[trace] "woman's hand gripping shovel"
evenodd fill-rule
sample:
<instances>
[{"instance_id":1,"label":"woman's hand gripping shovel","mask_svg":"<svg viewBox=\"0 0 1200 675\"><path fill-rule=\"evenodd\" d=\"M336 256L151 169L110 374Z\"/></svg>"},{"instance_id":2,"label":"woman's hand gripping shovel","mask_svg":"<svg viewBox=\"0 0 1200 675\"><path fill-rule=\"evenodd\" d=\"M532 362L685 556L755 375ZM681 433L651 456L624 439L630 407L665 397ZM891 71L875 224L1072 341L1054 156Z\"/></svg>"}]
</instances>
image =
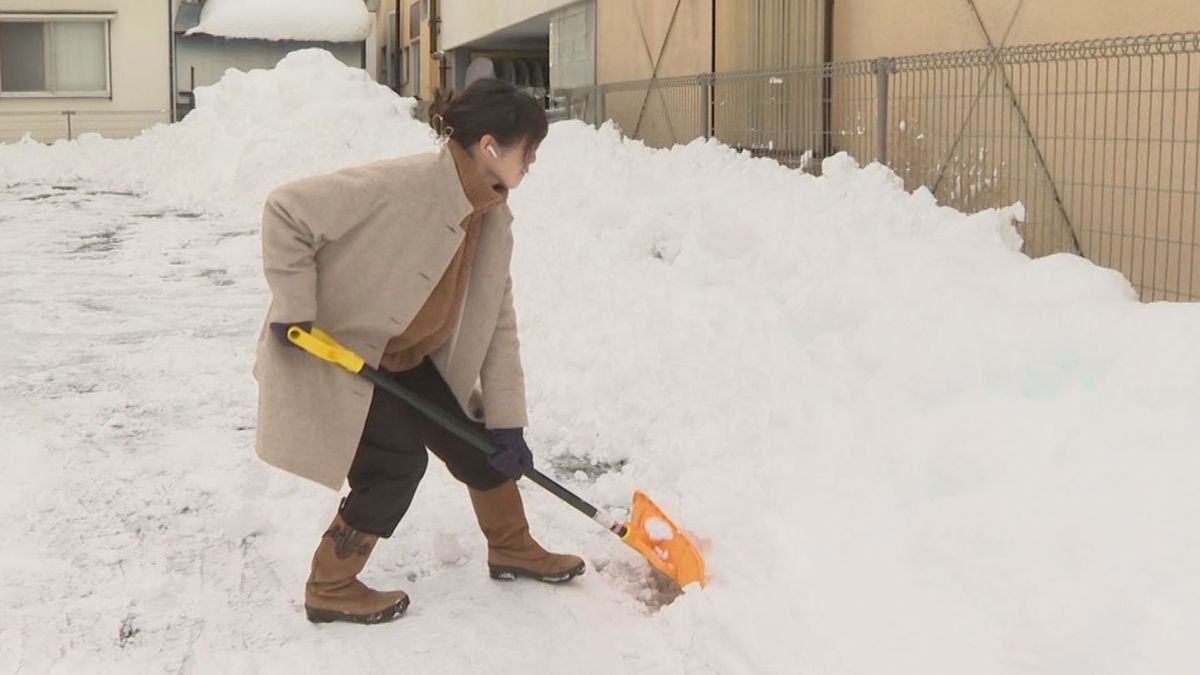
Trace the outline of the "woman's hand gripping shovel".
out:
<instances>
[{"instance_id":1,"label":"woman's hand gripping shovel","mask_svg":"<svg viewBox=\"0 0 1200 675\"><path fill-rule=\"evenodd\" d=\"M610 531L649 561L651 565L673 580L682 588L694 582L705 585L704 561L700 553L684 533L640 490L634 492L630 520L621 524L605 512L591 505L539 471L532 469L524 471L524 476L545 489ZM362 358L319 329L313 328L311 332L292 325L287 334L289 341L311 354L371 381L374 385L398 397L481 451L490 455L498 451L489 438L411 392L377 369L367 365Z\"/></svg>"}]
</instances>

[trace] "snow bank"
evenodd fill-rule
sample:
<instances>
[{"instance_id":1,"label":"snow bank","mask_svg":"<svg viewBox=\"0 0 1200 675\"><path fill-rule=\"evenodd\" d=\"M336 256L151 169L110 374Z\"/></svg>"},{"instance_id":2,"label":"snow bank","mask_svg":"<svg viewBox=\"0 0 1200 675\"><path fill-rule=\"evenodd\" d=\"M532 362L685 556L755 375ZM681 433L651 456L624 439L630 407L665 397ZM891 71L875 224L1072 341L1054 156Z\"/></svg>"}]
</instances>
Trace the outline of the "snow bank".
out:
<instances>
[{"instance_id":1,"label":"snow bank","mask_svg":"<svg viewBox=\"0 0 1200 675\"><path fill-rule=\"evenodd\" d=\"M352 42L365 40L372 27L370 14L362 0L278 0L207 0L203 6L199 25L187 31L188 35L200 33L223 37L253 39L340 42Z\"/></svg>"},{"instance_id":2,"label":"snow bank","mask_svg":"<svg viewBox=\"0 0 1200 675\"><path fill-rule=\"evenodd\" d=\"M632 632L670 650L645 655L652 672L743 673L1195 673L1200 663L1191 641L1200 616L1200 531L1195 526L1200 428L1200 305L1142 305L1121 275L1068 255L1031 260L1020 253L1010 208L967 215L939 206L927 191L906 192L888 169L834 156L819 179L703 141L666 151L651 150L608 129L555 123L525 184L511 196L517 245L513 266L531 409L530 439L543 466L601 505L619 508L639 486L703 543L712 579L708 590L690 592L650 618L597 625L583 590L570 596L585 639L619 645ZM318 52L290 55L273 72L231 73L201 96L195 116L128 141L82 140L46 148L27 143L0 148L0 180L79 179L118 182L194 208L252 218L268 189L287 178L432 147L425 127L409 119L412 106ZM644 562L564 507L531 500L538 518L588 556L605 586L654 604ZM615 467L592 483L571 478L579 465ZM447 561L460 553L449 539L434 554ZM437 620L437 602L406 621ZM279 512L313 510L295 495Z\"/></svg>"},{"instance_id":3,"label":"snow bank","mask_svg":"<svg viewBox=\"0 0 1200 675\"><path fill-rule=\"evenodd\" d=\"M626 466L591 489L615 505L640 485L707 544L712 586L686 596L659 615L660 628L694 659L720 672L857 673L1188 673L1200 665L1180 626L1200 624L1200 536L1191 521L1200 501L1190 483L1200 469L1200 389L1200 305L1140 305L1122 275L1065 254L1032 261L1019 252L1009 209L967 215L938 206L928 192L904 193L896 176L878 164L859 169L845 155L826 160L819 179L701 142L662 153L574 123L556 124L527 185L512 195L517 221L516 286L534 413L534 446Z\"/></svg>"},{"instance_id":4,"label":"snow bank","mask_svg":"<svg viewBox=\"0 0 1200 675\"><path fill-rule=\"evenodd\" d=\"M0 146L0 183L84 181L135 190L176 207L253 218L260 213L262 200L272 188L291 179L385 157L427 151L434 147L427 126L413 119L414 99L397 97L388 88L372 81L365 71L344 66L326 50L310 49L289 53L273 70L228 71L218 84L196 89L196 109L178 124L156 126L131 139L106 139L87 133L74 142L60 141L48 148L32 140Z\"/></svg>"}]
</instances>

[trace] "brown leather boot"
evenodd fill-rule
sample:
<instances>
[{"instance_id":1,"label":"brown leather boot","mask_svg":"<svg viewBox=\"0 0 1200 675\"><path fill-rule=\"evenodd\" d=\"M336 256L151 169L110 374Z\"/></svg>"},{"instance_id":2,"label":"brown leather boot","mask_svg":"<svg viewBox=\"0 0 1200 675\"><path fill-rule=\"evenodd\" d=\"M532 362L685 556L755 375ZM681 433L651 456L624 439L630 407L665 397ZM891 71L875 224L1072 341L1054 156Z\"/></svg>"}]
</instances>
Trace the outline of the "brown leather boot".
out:
<instances>
[{"instance_id":1,"label":"brown leather boot","mask_svg":"<svg viewBox=\"0 0 1200 675\"><path fill-rule=\"evenodd\" d=\"M305 606L308 620L316 623L343 621L366 624L382 623L397 618L405 612L409 604L408 595L401 591L378 592L368 587L356 578L365 565L379 537L353 529L338 514L329 528L324 534L313 557L311 573L305 588Z\"/></svg>"},{"instance_id":2,"label":"brown leather boot","mask_svg":"<svg viewBox=\"0 0 1200 675\"><path fill-rule=\"evenodd\" d=\"M509 481L489 491L468 490L480 527L488 542L488 559L490 576L494 579L513 580L520 576L548 583L563 583L585 572L585 564L581 558L571 555L562 555L547 552L530 536L522 501L515 482Z\"/></svg>"}]
</instances>

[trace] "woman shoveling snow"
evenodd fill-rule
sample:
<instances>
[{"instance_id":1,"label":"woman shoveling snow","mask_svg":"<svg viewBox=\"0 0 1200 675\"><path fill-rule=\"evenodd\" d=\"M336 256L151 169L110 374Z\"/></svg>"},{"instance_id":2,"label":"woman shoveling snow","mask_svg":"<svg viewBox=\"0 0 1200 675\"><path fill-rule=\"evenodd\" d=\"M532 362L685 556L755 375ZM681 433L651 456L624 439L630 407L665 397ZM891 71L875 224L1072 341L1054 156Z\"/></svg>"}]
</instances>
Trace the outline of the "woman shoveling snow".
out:
<instances>
[{"instance_id":1,"label":"woman shoveling snow","mask_svg":"<svg viewBox=\"0 0 1200 675\"><path fill-rule=\"evenodd\" d=\"M404 591L375 591L357 580L379 537L390 537L408 509L432 451L467 488L488 547L489 572L494 579L527 577L551 583L566 582L585 571L580 557L548 553L531 538L515 480L534 464L523 434L527 416L509 266L513 244L507 194L521 184L548 129L541 105L500 80L478 80L458 96L439 95L429 113L443 144L440 152L378 162L286 184L267 197L262 226L264 270L273 298L259 342L255 373L260 387L256 453L268 463L339 491L347 478L351 489L316 549L304 595L308 620L380 623L401 616L410 602ZM410 390L489 436L499 451L488 456L404 402L309 356L288 341L288 328L319 326Z\"/></svg>"}]
</instances>

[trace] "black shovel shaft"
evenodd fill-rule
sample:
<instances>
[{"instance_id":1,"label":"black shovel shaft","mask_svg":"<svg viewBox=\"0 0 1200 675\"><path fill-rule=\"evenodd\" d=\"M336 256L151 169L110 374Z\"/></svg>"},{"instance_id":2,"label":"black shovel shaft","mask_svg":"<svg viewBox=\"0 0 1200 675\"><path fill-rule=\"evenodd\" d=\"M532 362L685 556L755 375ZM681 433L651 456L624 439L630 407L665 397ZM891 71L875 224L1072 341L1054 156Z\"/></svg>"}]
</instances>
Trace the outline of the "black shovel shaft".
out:
<instances>
[{"instance_id":1,"label":"black shovel shaft","mask_svg":"<svg viewBox=\"0 0 1200 675\"><path fill-rule=\"evenodd\" d=\"M365 364L359 374L377 386L398 397L440 425L458 436L489 456L499 451L489 437L471 426L466 424L398 383L382 371ZM596 508L555 481L535 469L524 470L523 475L587 516L594 519L598 512Z\"/></svg>"}]
</instances>

